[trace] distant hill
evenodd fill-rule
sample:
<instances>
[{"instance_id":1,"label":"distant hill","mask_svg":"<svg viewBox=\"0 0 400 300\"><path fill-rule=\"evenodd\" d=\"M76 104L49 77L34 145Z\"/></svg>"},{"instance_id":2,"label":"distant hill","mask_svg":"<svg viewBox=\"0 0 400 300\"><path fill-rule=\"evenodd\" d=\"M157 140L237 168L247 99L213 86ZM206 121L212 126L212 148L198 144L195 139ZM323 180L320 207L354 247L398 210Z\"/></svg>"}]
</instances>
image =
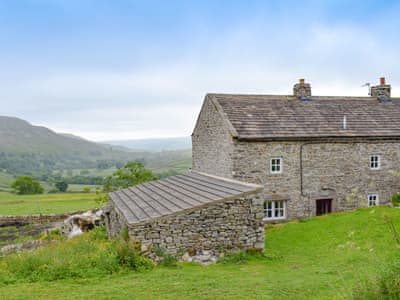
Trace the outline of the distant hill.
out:
<instances>
[{"instance_id":1,"label":"distant hill","mask_svg":"<svg viewBox=\"0 0 400 300\"><path fill-rule=\"evenodd\" d=\"M98 144L70 134L59 134L45 127L35 126L21 119L13 117L0 116L0 152L25 153L55 154L60 155L65 154L69 156L85 156L89 159L106 158L115 157L116 154L123 156L127 154L119 150L114 151L112 146Z\"/></svg>"},{"instance_id":2,"label":"distant hill","mask_svg":"<svg viewBox=\"0 0 400 300\"><path fill-rule=\"evenodd\" d=\"M55 170L78 169L104 169L113 168L129 161L141 161L147 166L159 172L171 170L183 171L190 167L191 161L191 150L168 151L160 153L153 149L171 150L180 148L179 143L183 144L179 138L174 142L158 143L154 141L151 147L153 153L144 150L149 148L144 143L134 151L123 146L95 143L71 134L57 133L45 127L35 126L24 120L13 117L0 116L0 171L4 170L13 175L20 174L48 174Z\"/></svg>"},{"instance_id":3,"label":"distant hill","mask_svg":"<svg viewBox=\"0 0 400 300\"><path fill-rule=\"evenodd\" d=\"M165 151L178 150L191 149L191 137L177 137L175 138L168 138L146 139L119 140L108 141L102 142L105 144L118 146L125 147L122 149L130 149L134 151L147 151L156 152Z\"/></svg>"}]
</instances>

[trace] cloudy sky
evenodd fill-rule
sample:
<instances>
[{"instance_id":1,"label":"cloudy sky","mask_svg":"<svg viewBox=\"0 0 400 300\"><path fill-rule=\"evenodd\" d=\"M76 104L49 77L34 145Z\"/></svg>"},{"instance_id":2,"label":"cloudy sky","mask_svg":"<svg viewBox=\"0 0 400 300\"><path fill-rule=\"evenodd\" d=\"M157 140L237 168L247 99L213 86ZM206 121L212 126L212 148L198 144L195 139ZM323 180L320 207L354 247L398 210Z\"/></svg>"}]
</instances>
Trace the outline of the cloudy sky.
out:
<instances>
[{"instance_id":1,"label":"cloudy sky","mask_svg":"<svg viewBox=\"0 0 400 300\"><path fill-rule=\"evenodd\" d=\"M204 96L208 92L290 94L293 85L301 76L311 83L314 95L367 95L367 89L360 86L366 82L377 83L380 76L385 76L392 87L392 94L400 97L400 1L266 1L204 0L200 1L68 0L0 0L0 115L16 116L27 120L34 124L46 126L60 132L68 132L94 140L124 139L181 136L190 135Z\"/></svg>"}]
</instances>

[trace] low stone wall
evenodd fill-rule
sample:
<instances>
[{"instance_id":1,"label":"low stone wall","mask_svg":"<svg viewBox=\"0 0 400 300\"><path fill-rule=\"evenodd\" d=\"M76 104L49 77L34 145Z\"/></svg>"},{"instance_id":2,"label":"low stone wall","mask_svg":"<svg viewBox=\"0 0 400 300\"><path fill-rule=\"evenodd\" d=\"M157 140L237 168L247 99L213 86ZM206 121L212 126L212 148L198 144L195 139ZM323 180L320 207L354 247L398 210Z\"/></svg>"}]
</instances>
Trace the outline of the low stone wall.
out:
<instances>
[{"instance_id":1,"label":"low stone wall","mask_svg":"<svg viewBox=\"0 0 400 300\"><path fill-rule=\"evenodd\" d=\"M41 215L36 215L16 216L12 216L0 215L0 227L7 226L14 226L32 224L42 224L60 222L64 220L69 217L72 213L67 213L69 214L63 214Z\"/></svg>"},{"instance_id":2,"label":"low stone wall","mask_svg":"<svg viewBox=\"0 0 400 300\"><path fill-rule=\"evenodd\" d=\"M114 207L110 207L106 223L110 237L116 237L124 228L128 228L130 237L141 242L143 251L150 253L156 248L160 248L169 253L175 255L187 253L192 256L205 251L211 251L215 254L230 249L256 248L264 249L263 202L259 193L249 196L215 202L201 207L167 216L142 223L127 225L122 215L118 213Z\"/></svg>"}]
</instances>

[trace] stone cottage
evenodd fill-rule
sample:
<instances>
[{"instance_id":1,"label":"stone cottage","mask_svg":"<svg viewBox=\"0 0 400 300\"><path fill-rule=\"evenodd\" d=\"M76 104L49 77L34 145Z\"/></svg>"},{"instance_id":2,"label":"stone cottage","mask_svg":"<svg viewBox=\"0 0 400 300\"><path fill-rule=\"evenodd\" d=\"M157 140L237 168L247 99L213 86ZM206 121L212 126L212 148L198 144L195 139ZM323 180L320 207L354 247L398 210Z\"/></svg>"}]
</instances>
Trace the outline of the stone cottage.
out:
<instances>
[{"instance_id":1,"label":"stone cottage","mask_svg":"<svg viewBox=\"0 0 400 300\"><path fill-rule=\"evenodd\" d=\"M146 183L122 190L110 193L110 204L106 213L106 224L109 237L117 237L124 229L128 230L130 236L141 243L143 252L151 253L156 248L160 248L169 253L180 256L186 252L192 256L207 251L214 255L222 250L249 248L262 250L264 246L263 209L263 200L261 196L262 186L247 184L233 180L195 172L191 172L187 174L172 176L165 179Z\"/></svg>"},{"instance_id":2,"label":"stone cottage","mask_svg":"<svg viewBox=\"0 0 400 300\"><path fill-rule=\"evenodd\" d=\"M193 170L246 182L262 185L264 189L262 195L264 202L265 221L273 221L319 215L336 211L352 209L362 206L371 206L390 203L392 195L400 190L399 177L394 176L392 171L400 171L400 98L391 98L391 86L385 83L385 78L380 78L380 85L371 87L369 97L353 97L311 96L311 86L302 79L294 86L292 95L251 95L207 94L205 99L192 136Z\"/></svg>"},{"instance_id":3,"label":"stone cottage","mask_svg":"<svg viewBox=\"0 0 400 300\"><path fill-rule=\"evenodd\" d=\"M191 172L144 184L111 193L106 222L110 238L117 235L126 227L130 236L140 241L145 251L159 247L174 255L185 252L195 253L204 250L218 251L231 248L264 248L263 224L267 222L326 214L331 212L389 203L393 194L399 191L400 181L392 172L400 170L400 98L391 98L391 88L382 77L379 85L371 87L369 97L351 97L311 96L311 86L302 79L294 86L292 95L252 95L208 94L205 98L192 137L193 168Z\"/></svg>"}]
</instances>

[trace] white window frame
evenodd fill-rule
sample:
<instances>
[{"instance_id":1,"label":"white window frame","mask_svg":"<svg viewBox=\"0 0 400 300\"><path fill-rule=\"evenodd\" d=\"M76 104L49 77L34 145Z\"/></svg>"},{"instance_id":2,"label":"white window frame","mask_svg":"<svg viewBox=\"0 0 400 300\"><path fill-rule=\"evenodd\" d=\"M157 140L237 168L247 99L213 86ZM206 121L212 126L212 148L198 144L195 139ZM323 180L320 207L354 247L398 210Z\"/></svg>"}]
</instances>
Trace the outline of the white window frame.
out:
<instances>
[{"instance_id":1,"label":"white window frame","mask_svg":"<svg viewBox=\"0 0 400 300\"><path fill-rule=\"evenodd\" d=\"M283 161L282 157L274 157L270 159L270 173L273 174L281 174L283 170ZM279 171L273 170L273 166L277 167L278 165L279 167ZM273 161L276 161L274 160L279 161L279 164L275 163L273 165Z\"/></svg>"},{"instance_id":2,"label":"white window frame","mask_svg":"<svg viewBox=\"0 0 400 300\"><path fill-rule=\"evenodd\" d=\"M381 167L381 159L380 155L374 154L372 155L370 155L369 163L371 171L372 170L379 170Z\"/></svg>"},{"instance_id":3,"label":"white window frame","mask_svg":"<svg viewBox=\"0 0 400 300\"><path fill-rule=\"evenodd\" d=\"M379 204L379 197L378 193L369 193L367 198L368 202L368 207L378 206Z\"/></svg>"},{"instance_id":4,"label":"white window frame","mask_svg":"<svg viewBox=\"0 0 400 300\"><path fill-rule=\"evenodd\" d=\"M267 221L270 220L281 220L286 219L287 215L286 209L287 210L286 200L265 200L263 206L264 204L263 210L264 208L264 216L263 220ZM270 211L270 216L268 216Z\"/></svg>"}]
</instances>

